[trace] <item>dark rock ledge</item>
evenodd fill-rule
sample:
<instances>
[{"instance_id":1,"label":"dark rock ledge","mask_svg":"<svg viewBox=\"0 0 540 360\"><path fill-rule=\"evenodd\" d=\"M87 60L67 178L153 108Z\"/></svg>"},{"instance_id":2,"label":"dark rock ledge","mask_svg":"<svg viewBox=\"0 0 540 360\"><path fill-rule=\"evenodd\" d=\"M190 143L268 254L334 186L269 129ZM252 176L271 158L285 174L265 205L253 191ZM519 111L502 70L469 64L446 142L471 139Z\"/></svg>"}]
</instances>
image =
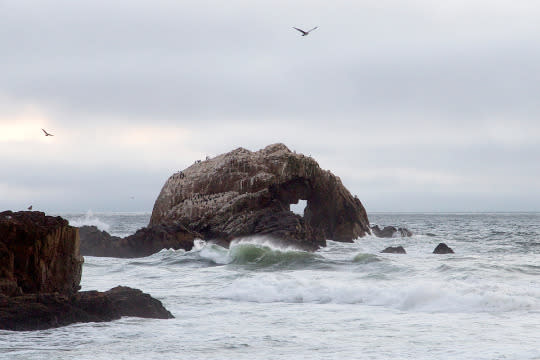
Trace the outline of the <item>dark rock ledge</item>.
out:
<instances>
[{"instance_id":1,"label":"dark rock ledge","mask_svg":"<svg viewBox=\"0 0 540 360\"><path fill-rule=\"evenodd\" d=\"M81 254L85 256L130 258L145 257L151 255L163 249L183 249L187 251L191 250L194 244L194 239L199 238L203 236L179 224L168 225L164 224L139 229L135 234L122 238L116 236L112 236L105 231L101 231L95 226L83 226L79 227L79 231L81 242Z\"/></svg>"},{"instance_id":2,"label":"dark rock ledge","mask_svg":"<svg viewBox=\"0 0 540 360\"><path fill-rule=\"evenodd\" d=\"M124 316L163 319L173 318L172 314L164 308L160 301L137 289L119 286L105 292L91 291L83 291L70 295L55 293L31 294L12 297L0 295L0 329L5 330L25 331L30 330L39 330L63 326L81 322L102 322L116 320Z\"/></svg>"},{"instance_id":3,"label":"dark rock ledge","mask_svg":"<svg viewBox=\"0 0 540 360\"><path fill-rule=\"evenodd\" d=\"M120 286L105 292L91 291L79 291L82 272L83 259L80 255L78 229L70 226L66 220L60 217L47 216L41 212L17 212L5 211L0 213L0 330L37 330L62 326L78 322L98 322L115 320L123 316L132 316L164 319L173 317L171 313L164 308L160 301L155 299L139 290Z\"/></svg>"}]
</instances>

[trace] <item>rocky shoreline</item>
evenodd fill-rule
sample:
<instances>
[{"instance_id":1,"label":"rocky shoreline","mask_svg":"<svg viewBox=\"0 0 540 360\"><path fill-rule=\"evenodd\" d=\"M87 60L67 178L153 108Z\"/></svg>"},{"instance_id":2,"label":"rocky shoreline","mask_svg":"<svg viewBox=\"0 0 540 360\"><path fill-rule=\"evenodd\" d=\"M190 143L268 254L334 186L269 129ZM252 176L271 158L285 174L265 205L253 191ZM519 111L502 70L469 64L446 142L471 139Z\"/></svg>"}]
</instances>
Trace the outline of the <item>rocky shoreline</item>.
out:
<instances>
[{"instance_id":1,"label":"rocky shoreline","mask_svg":"<svg viewBox=\"0 0 540 360\"><path fill-rule=\"evenodd\" d=\"M41 212L23 211L19 212L5 211L0 213L0 330L35 330L68 325L76 322L109 321L125 316L161 318L173 318L172 314L164 308L160 301L139 290L125 287L117 287L105 292L91 291L79 291L82 271L83 258L80 254L80 243L78 229L69 225L67 220L60 217L47 216Z\"/></svg>"}]
</instances>

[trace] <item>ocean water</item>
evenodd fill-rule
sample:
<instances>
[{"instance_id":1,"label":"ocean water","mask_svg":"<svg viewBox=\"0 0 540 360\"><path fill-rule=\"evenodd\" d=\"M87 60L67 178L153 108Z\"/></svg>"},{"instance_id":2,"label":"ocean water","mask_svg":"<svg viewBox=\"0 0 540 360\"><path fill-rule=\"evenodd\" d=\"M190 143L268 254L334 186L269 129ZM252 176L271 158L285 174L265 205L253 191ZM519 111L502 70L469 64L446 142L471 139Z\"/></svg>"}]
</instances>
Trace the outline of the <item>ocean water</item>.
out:
<instances>
[{"instance_id":1,"label":"ocean water","mask_svg":"<svg viewBox=\"0 0 540 360\"><path fill-rule=\"evenodd\" d=\"M370 214L371 224L403 226L413 231L413 237L384 239L368 236L349 244L329 241L328 246L314 253L276 247L268 238L255 237L236 242L228 249L198 241L195 248L190 252L166 250L145 258L125 259L85 257L82 282L83 290L107 290L119 284L141 289L162 301L176 319L160 320L126 317L114 322L75 324L62 328L31 332L0 331L0 359L261 359L540 359L540 213L510 214ZM62 214L73 225L93 224L116 235L124 236L147 224L150 214L88 214ZM431 252L440 241L448 244L456 253L452 255L435 255ZM380 253L386 246L405 246L406 255Z\"/></svg>"}]
</instances>

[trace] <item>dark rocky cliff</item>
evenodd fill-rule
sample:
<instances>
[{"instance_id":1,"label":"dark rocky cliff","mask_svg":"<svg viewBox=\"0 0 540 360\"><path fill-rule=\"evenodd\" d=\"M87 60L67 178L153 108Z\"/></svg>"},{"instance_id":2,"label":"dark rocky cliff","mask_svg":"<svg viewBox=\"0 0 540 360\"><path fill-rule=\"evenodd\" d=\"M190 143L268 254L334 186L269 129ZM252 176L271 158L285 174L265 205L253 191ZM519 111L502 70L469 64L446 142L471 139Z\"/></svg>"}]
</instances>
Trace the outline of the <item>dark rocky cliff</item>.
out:
<instances>
[{"instance_id":1,"label":"dark rocky cliff","mask_svg":"<svg viewBox=\"0 0 540 360\"><path fill-rule=\"evenodd\" d=\"M81 278L83 258L80 256L78 230L68 225L68 221L59 217L46 216L43 212L17 212L5 211L0 213L0 293L10 296L25 293L53 293L72 294L78 290Z\"/></svg>"},{"instance_id":2,"label":"dark rocky cliff","mask_svg":"<svg viewBox=\"0 0 540 360\"><path fill-rule=\"evenodd\" d=\"M163 306L161 302L138 290L119 286L106 292L89 291L79 292L83 260L80 254L78 229L68 225L67 220L57 217L47 216L41 212L17 212L5 211L0 213L0 329L11 330L34 330L67 325L76 322L101 321L110 321L125 316L164 318L174 317Z\"/></svg>"}]
</instances>

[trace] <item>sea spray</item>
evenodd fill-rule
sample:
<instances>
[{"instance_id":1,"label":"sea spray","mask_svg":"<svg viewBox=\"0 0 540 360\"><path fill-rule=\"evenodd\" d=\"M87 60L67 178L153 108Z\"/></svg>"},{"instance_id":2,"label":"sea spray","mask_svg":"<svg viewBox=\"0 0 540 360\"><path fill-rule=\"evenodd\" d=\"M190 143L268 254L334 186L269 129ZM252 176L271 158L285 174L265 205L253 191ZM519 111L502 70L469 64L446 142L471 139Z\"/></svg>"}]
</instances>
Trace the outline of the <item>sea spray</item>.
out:
<instances>
[{"instance_id":1,"label":"sea spray","mask_svg":"<svg viewBox=\"0 0 540 360\"><path fill-rule=\"evenodd\" d=\"M99 230L110 232L110 225L102 220L94 214L92 210L89 210L82 216L75 217L71 219L68 217L70 225L75 227L88 226L96 226Z\"/></svg>"}]
</instances>

